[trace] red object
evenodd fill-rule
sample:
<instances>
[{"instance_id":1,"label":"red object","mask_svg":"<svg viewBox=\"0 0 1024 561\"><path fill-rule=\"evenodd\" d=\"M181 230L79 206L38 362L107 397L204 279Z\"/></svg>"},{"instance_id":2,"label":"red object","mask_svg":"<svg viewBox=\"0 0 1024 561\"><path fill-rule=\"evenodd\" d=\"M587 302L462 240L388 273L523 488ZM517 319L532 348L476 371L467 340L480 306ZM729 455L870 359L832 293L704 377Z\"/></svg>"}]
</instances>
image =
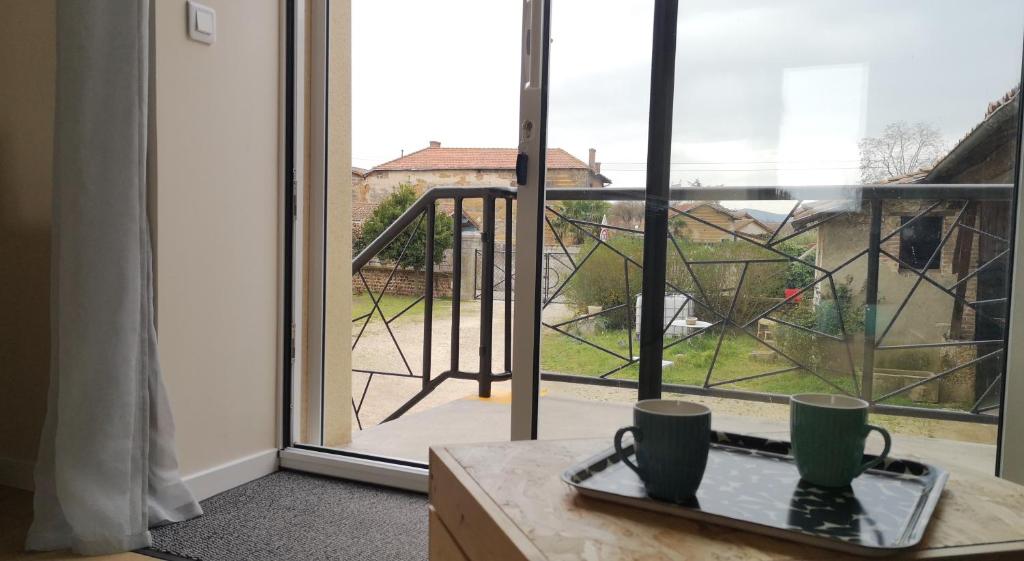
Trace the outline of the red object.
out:
<instances>
[{"instance_id":1,"label":"red object","mask_svg":"<svg viewBox=\"0 0 1024 561\"><path fill-rule=\"evenodd\" d=\"M798 295L790 300L789 299L800 292L800 289L794 288L788 288L784 290L784 295L786 299L793 302L800 302L802 299L802 295Z\"/></svg>"}]
</instances>

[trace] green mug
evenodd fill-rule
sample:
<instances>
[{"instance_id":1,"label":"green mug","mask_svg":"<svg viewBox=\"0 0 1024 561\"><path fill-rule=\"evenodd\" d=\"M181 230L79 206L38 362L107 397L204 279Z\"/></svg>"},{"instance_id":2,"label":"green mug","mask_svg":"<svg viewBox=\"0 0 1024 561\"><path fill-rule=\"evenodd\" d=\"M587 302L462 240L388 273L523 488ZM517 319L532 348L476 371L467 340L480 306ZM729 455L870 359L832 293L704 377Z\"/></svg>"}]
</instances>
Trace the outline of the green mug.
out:
<instances>
[{"instance_id":1,"label":"green mug","mask_svg":"<svg viewBox=\"0 0 1024 561\"><path fill-rule=\"evenodd\" d=\"M814 394L803 394L791 396L791 434L792 450L800 476L805 481L823 487L848 487L852 480L867 470L879 465L889 453L891 445L891 437L885 429L867 423L869 403L861 399L840 395ZM884 440L884 450L876 458L866 461L863 456L866 437L871 430L879 432Z\"/></svg>"},{"instance_id":2,"label":"green mug","mask_svg":"<svg viewBox=\"0 0 1024 561\"><path fill-rule=\"evenodd\" d=\"M620 428L616 433L613 442L617 453L627 467L637 473L651 497L676 503L684 503L692 500L701 482L706 466L709 453L711 428L711 411L705 406L695 403L665 399L650 399L637 402L633 407L634 425ZM632 462L625 452L622 440L626 433L633 433L636 463Z\"/></svg>"}]
</instances>

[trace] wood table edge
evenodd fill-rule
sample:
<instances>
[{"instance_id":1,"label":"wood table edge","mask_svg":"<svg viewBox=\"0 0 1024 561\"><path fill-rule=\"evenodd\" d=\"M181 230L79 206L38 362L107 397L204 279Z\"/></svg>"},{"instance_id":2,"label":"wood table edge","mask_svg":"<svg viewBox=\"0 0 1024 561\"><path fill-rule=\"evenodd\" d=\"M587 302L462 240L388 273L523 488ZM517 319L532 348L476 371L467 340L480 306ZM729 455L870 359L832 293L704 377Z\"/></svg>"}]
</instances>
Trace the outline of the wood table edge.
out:
<instances>
[{"instance_id":1,"label":"wood table edge","mask_svg":"<svg viewBox=\"0 0 1024 561\"><path fill-rule=\"evenodd\" d=\"M464 513L454 506L469 500L468 506L478 505L479 514L484 514L491 526L487 529L493 533L494 543L503 542L502 554L496 557L494 550L477 551L475 556L472 551L464 550L471 559L543 561L549 559L532 541L519 525L504 512L490 495L452 454L449 446L430 447L430 503L437 507L439 502L450 507L436 509L439 517L463 548L463 539L480 540L479 535L464 535L467 530L453 516L463 517ZM923 543L904 551L876 558L905 559L915 561L921 560L970 559L974 561L1024 561L1024 539L984 543L930 547ZM462 495L463 501L454 500L450 497L437 496L440 501L435 501L435 482L449 479L449 487ZM837 555L834 550L811 546L807 546L826 554ZM595 440L590 438L576 438L567 440ZM872 557L850 557L860 559L868 559Z\"/></svg>"},{"instance_id":2,"label":"wood table edge","mask_svg":"<svg viewBox=\"0 0 1024 561\"><path fill-rule=\"evenodd\" d=\"M439 518L468 557L473 560L482 559L489 561L547 561L546 557L512 519L501 510L490 495L484 490L445 446L429 448L429 500ZM442 485L448 488L446 493L437 492Z\"/></svg>"},{"instance_id":3,"label":"wood table edge","mask_svg":"<svg viewBox=\"0 0 1024 561\"><path fill-rule=\"evenodd\" d=\"M433 507L428 505L428 561L470 561L437 513Z\"/></svg>"}]
</instances>

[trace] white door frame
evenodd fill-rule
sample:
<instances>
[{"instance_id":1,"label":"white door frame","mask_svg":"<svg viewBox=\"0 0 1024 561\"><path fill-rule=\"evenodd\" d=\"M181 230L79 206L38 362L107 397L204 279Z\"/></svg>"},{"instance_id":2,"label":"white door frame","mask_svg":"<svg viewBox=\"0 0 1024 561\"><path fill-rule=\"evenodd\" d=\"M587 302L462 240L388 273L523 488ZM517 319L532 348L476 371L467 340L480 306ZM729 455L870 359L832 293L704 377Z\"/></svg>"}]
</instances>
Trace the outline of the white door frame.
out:
<instances>
[{"instance_id":1,"label":"white door frame","mask_svg":"<svg viewBox=\"0 0 1024 561\"><path fill-rule=\"evenodd\" d=\"M1018 149L1015 201L1015 212L1012 216L1011 230L1013 234L1013 255L1009 294L1009 304L1006 339L1003 399L1000 409L1001 418L999 434L997 475L1020 484L1024 484L1024 381L1022 377L1024 370L1024 296L1017 295L1018 287L1024 287L1024 250L1024 202L1020 188L1024 183L1024 170L1021 165L1024 160L1024 112L1018 104L1018 129L1017 133Z\"/></svg>"},{"instance_id":2,"label":"white door frame","mask_svg":"<svg viewBox=\"0 0 1024 561\"><path fill-rule=\"evenodd\" d=\"M306 380L304 401L300 410L305 422L304 438L307 442L323 444L324 436L323 422L324 368L324 349L326 303L327 175L328 141L327 137L328 31L329 6L327 0L311 0L309 19L309 120L309 140L308 185L299 196L309 197L306 201L305 226L308 233L305 250L308 261L304 288L301 273L296 282L307 296L307 312L305 320L305 338L297 336L297 347L302 367L301 374ZM300 83L295 86L304 92L305 83Z\"/></svg>"},{"instance_id":3,"label":"white door frame","mask_svg":"<svg viewBox=\"0 0 1024 561\"><path fill-rule=\"evenodd\" d=\"M549 0L523 0L522 57L520 93L519 159L526 158L526 178L522 177L517 163L517 197L514 310L513 333L511 424L511 440L535 439L537 435L537 415L539 390L541 299L540 273L543 250L543 233L545 198L545 176L547 91L548 29Z\"/></svg>"}]
</instances>

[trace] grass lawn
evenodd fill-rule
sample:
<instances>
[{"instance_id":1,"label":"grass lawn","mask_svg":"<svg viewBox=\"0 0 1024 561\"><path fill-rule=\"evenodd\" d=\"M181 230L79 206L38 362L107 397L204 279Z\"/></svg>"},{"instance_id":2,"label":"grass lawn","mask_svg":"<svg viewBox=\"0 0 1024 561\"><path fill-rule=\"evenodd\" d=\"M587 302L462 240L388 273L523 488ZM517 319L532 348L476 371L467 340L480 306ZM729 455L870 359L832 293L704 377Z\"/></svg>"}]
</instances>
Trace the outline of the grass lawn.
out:
<instances>
[{"instance_id":1,"label":"grass lawn","mask_svg":"<svg viewBox=\"0 0 1024 561\"><path fill-rule=\"evenodd\" d=\"M599 376L623 365L625 360L545 328L542 343L541 368L546 371L589 376ZM663 370L664 383L703 386L718 342L718 330L713 330L671 347L664 352L663 358L674 363ZM761 361L751 357L751 351L768 349L750 337L739 333L727 335L724 339L709 384L718 383L790 367L789 361L780 357L773 361ZM805 371L799 370L754 379L725 384L723 388L790 395L801 393L838 393L836 389L816 376ZM630 355L627 331L609 330L582 337L625 358ZM916 403L903 396L894 396L885 403L926 407L941 407L962 408L964 404L955 403L937 404ZM828 374L823 375L830 382L850 393L856 392L850 375ZM609 376L616 379L638 379L638 365L635 363ZM639 346L634 338L632 355L639 356Z\"/></svg>"},{"instance_id":2,"label":"grass lawn","mask_svg":"<svg viewBox=\"0 0 1024 561\"><path fill-rule=\"evenodd\" d=\"M385 295L380 302L380 307L384 314L389 320L416 301L417 297L393 295ZM370 295L365 293L352 295L352 318L358 318L373 310L373 302ZM424 303L420 301L403 313L399 321L404 321L422 319L424 315ZM434 297L434 315L441 313L450 314L451 308L451 299ZM375 313L374 321L379 321L379 316Z\"/></svg>"},{"instance_id":3,"label":"grass lawn","mask_svg":"<svg viewBox=\"0 0 1024 561\"><path fill-rule=\"evenodd\" d=\"M543 333L541 367L545 371L590 376L599 376L623 365L630 354L629 339L626 330L604 330L582 337L621 356L615 356L544 327ZM712 330L666 349L662 357L674 363L663 370L663 381L668 384L703 386L718 342L718 330ZM751 351L768 349L750 337L739 333L729 333L723 341L710 382L714 384L785 368L791 364L784 358L766 362L751 358ZM800 393L837 393L835 388L806 371L794 371L726 384L723 388L790 395ZM398 321L422 321L424 312L423 301L418 302L409 308L418 298L408 296L386 295L379 305L388 319L407 308ZM888 404L961 409L968 408L971 404L955 403L926 404L914 402L905 396L899 395L886 400ZM353 295L353 319L372 311L372 300L367 293ZM850 375L824 374L829 381L850 393L856 393ZM434 298L435 317L446 318L451 314L451 298ZM637 380L639 366L635 363L612 374L611 378ZM639 343L634 338L632 356L639 356ZM381 321L375 316L373 322Z\"/></svg>"}]
</instances>

